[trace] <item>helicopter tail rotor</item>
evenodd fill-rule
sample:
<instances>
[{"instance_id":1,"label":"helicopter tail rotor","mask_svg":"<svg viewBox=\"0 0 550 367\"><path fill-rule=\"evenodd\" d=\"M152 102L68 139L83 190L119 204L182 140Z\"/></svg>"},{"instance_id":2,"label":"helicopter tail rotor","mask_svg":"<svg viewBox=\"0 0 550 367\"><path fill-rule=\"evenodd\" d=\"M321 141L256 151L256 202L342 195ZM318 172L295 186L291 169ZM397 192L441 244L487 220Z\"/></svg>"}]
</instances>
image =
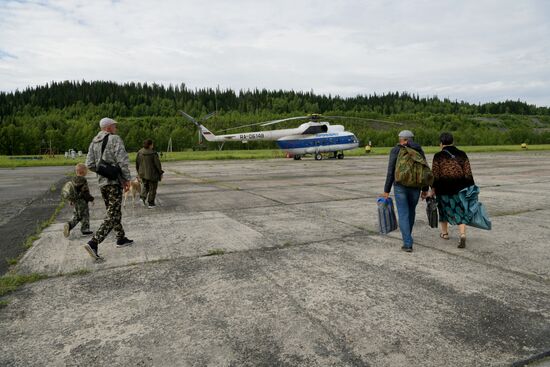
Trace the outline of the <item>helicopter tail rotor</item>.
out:
<instances>
[{"instance_id":1,"label":"helicopter tail rotor","mask_svg":"<svg viewBox=\"0 0 550 367\"><path fill-rule=\"evenodd\" d=\"M203 143L203 127L202 122L212 117L216 114L216 112L212 112L208 114L202 118L198 120L181 110L179 112L181 113L183 117L184 117L195 125L197 129L198 133L198 143L199 145Z\"/></svg>"}]
</instances>

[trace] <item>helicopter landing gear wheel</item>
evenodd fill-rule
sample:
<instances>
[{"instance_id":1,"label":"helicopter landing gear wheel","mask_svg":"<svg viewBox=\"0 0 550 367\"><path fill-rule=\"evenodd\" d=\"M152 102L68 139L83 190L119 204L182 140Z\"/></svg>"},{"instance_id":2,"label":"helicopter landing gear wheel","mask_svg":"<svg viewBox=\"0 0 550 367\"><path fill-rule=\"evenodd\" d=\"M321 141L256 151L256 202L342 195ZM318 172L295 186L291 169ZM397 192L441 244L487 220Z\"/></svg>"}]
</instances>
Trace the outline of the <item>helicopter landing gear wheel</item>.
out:
<instances>
[{"instance_id":1,"label":"helicopter landing gear wheel","mask_svg":"<svg viewBox=\"0 0 550 367\"><path fill-rule=\"evenodd\" d=\"M339 153L337 156L338 159L343 159L344 158L344 154L343 153Z\"/></svg>"},{"instance_id":2,"label":"helicopter landing gear wheel","mask_svg":"<svg viewBox=\"0 0 550 367\"><path fill-rule=\"evenodd\" d=\"M322 159L322 155L320 153L316 153L315 156L315 160L320 160Z\"/></svg>"},{"instance_id":3,"label":"helicopter landing gear wheel","mask_svg":"<svg viewBox=\"0 0 550 367\"><path fill-rule=\"evenodd\" d=\"M294 155L293 158L295 160L301 160L301 155Z\"/></svg>"}]
</instances>

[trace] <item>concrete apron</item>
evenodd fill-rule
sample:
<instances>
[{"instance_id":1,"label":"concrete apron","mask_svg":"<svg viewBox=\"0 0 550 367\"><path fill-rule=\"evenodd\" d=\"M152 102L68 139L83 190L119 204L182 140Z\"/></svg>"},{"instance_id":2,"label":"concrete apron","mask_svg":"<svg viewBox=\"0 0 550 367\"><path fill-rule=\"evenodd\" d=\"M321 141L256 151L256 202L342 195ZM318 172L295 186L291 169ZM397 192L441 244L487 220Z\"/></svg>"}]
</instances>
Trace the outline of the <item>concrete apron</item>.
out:
<instances>
[{"instance_id":1,"label":"concrete apron","mask_svg":"<svg viewBox=\"0 0 550 367\"><path fill-rule=\"evenodd\" d=\"M279 160L235 162L179 163L167 166L166 180L161 183L157 209L128 204L122 217L126 234L136 242L131 248L115 248L112 234L99 248L108 261L95 265L81 247L85 242L76 228L67 240L61 235L63 222L72 216L67 208L58 222L47 229L21 262L18 270L23 273L64 274L86 269L93 273L77 277L58 277L33 284L14 294L9 305L0 313L0 339L9 341L0 361L23 365L54 364L235 365L289 364L294 365L502 365L550 351L550 280L547 241L548 196L539 194L550 179L549 154L471 155L476 181L482 188L481 200L488 207L495 228L491 232L469 229L467 249L457 249L456 227L449 241L439 240L438 231L427 227L424 203L418 204L414 253L400 253L400 233L378 236L375 198L382 188L387 157L347 158L343 161L301 161ZM98 228L105 210L99 200L91 211L92 229ZM223 250L224 256L202 257L215 250ZM89 177L95 197L100 199L93 177ZM509 172L502 180L498 172ZM26 338L15 337L23 330ZM535 177L532 167L539 167Z\"/></svg>"}]
</instances>

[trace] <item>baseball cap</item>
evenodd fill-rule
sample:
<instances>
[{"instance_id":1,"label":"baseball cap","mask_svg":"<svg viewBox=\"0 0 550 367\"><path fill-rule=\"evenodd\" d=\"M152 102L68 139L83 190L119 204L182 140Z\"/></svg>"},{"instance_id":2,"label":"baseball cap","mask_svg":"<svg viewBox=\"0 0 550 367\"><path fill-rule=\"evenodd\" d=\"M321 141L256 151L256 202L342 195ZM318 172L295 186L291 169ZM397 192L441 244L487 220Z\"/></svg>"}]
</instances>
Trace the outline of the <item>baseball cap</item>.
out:
<instances>
[{"instance_id":1,"label":"baseball cap","mask_svg":"<svg viewBox=\"0 0 550 367\"><path fill-rule=\"evenodd\" d=\"M114 120L110 118L106 117L105 117L101 119L99 123L100 128L103 128L109 126L113 124L117 124L117 121Z\"/></svg>"},{"instance_id":2,"label":"baseball cap","mask_svg":"<svg viewBox=\"0 0 550 367\"><path fill-rule=\"evenodd\" d=\"M414 137L414 134L409 130L402 130L398 135L399 138L403 138L406 139Z\"/></svg>"}]
</instances>

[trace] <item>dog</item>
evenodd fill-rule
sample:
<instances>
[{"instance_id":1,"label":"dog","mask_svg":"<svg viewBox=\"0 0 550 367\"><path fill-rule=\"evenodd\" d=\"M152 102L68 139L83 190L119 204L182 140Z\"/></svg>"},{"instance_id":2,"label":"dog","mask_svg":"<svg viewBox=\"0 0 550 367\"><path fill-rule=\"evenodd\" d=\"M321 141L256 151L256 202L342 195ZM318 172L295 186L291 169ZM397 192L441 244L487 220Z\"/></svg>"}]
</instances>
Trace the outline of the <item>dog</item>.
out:
<instances>
[{"instance_id":1,"label":"dog","mask_svg":"<svg viewBox=\"0 0 550 367\"><path fill-rule=\"evenodd\" d=\"M125 207L126 206L126 202L128 197L131 197L132 201L132 207L136 206L135 205L136 198L139 198L141 191L141 184L139 180L140 179L136 177L134 180L130 181L130 185L128 190L124 192L123 206Z\"/></svg>"}]
</instances>

